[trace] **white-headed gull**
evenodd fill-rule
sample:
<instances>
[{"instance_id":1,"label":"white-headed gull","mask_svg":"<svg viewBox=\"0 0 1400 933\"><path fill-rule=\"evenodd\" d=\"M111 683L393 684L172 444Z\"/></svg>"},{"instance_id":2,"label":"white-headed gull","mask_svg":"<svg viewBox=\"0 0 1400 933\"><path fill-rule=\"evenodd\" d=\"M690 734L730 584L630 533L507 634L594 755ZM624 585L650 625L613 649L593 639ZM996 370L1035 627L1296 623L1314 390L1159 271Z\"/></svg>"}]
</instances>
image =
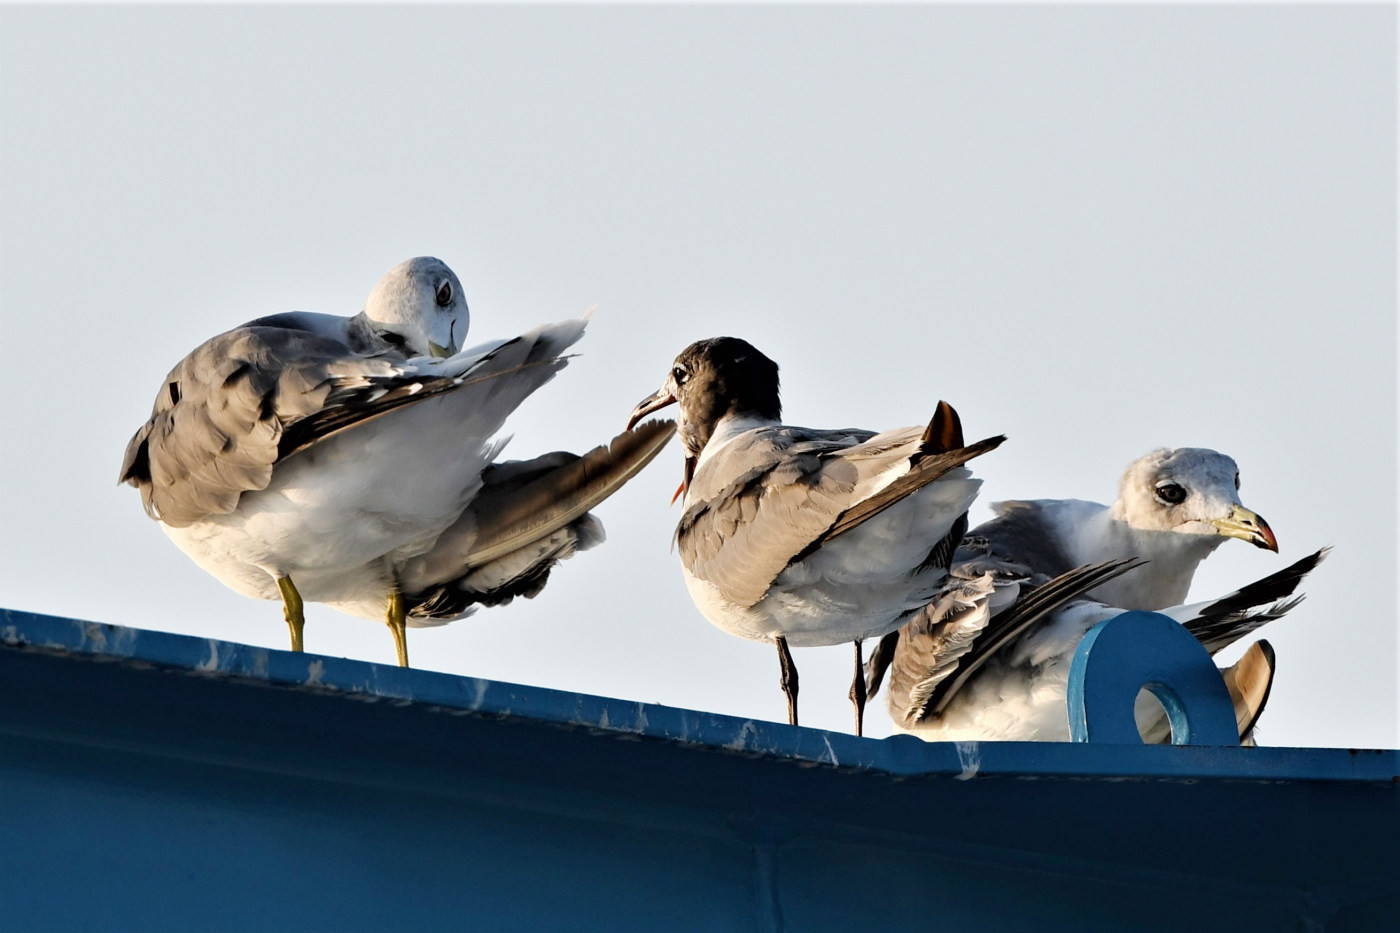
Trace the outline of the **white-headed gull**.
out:
<instances>
[{"instance_id":1,"label":"white-headed gull","mask_svg":"<svg viewBox=\"0 0 1400 933\"><path fill-rule=\"evenodd\" d=\"M1238 471L1232 459L1208 449L1159 450L1133 463L1124 474L1119 498L1112 507L1074 500L1043 500L995 504L999 516L969 533L955 555L948 586L901 630L885 639L870 660L868 689L874 692L889 669L888 707L897 727L930 740L1068 740L1066 689L1071 658L1082 637L1097 623L1131 609L1162 611L1185 626L1212 654L1292 609L1302 597L1290 598L1302 579L1326 556L1326 548L1222 598L1181 606L1197 565L1220 543L1231 536L1276 551L1278 542L1266 522L1238 502ZM1266 700L1274 666L1272 648L1262 642L1223 674L1234 699L1242 736L1248 736ZM1118 560L1146 561L1107 582L1058 599L1052 586L1077 573L1076 564ZM1160 709L1146 699L1139 704L1139 720L1145 737L1159 741L1168 735Z\"/></svg>"},{"instance_id":2,"label":"white-headed gull","mask_svg":"<svg viewBox=\"0 0 1400 933\"><path fill-rule=\"evenodd\" d=\"M396 266L376 285L361 313L352 317L296 312L261 318L210 339L181 360L161 384L152 413L127 446L119 480L139 488L147 512L196 563L231 588L253 598L282 600L294 650L302 650L303 601L323 602L355 615L388 622L401 664L407 665L405 625L436 625L468 613L473 603L493 604L537 592L553 563L602 539L601 527L586 511L616 489L661 449L673 429L669 424L647 425L580 459L559 453L526 463L489 466L503 443L490 440L515 408L566 364L565 351L583 335L584 319L541 326L520 336L460 351L470 318L459 280L443 262L422 256Z\"/></svg>"}]
</instances>

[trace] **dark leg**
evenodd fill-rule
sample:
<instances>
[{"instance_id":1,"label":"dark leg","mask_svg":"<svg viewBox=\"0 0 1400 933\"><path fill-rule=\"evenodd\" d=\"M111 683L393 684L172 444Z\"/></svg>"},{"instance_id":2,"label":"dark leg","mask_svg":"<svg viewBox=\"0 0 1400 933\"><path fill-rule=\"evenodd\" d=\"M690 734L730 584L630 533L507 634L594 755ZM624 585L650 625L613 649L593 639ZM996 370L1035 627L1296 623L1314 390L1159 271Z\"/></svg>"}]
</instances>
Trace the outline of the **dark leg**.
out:
<instances>
[{"instance_id":1,"label":"dark leg","mask_svg":"<svg viewBox=\"0 0 1400 933\"><path fill-rule=\"evenodd\" d=\"M856 736L863 736L863 712L867 697L862 654L862 643L857 639L854 643L855 649L855 672L849 696L855 707Z\"/></svg>"},{"instance_id":2,"label":"dark leg","mask_svg":"<svg viewBox=\"0 0 1400 933\"><path fill-rule=\"evenodd\" d=\"M791 725L798 726L797 701L799 682L798 673L795 667L786 639L782 636L777 636L776 640L781 668L781 685L787 698L789 721Z\"/></svg>"}]
</instances>

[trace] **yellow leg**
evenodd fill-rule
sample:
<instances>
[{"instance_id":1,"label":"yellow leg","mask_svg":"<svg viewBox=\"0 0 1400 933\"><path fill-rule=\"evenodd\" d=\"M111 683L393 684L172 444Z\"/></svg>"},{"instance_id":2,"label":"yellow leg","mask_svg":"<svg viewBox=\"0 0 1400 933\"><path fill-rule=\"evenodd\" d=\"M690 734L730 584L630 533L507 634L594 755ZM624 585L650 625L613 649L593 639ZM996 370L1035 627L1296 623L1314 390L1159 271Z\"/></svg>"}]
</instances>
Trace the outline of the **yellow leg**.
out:
<instances>
[{"instance_id":1,"label":"yellow leg","mask_svg":"<svg viewBox=\"0 0 1400 933\"><path fill-rule=\"evenodd\" d=\"M277 583L284 605L284 616L289 626L291 637L291 650L295 652L303 652L303 630L304 624L303 601L291 578L286 576L277 577Z\"/></svg>"},{"instance_id":2,"label":"yellow leg","mask_svg":"<svg viewBox=\"0 0 1400 933\"><path fill-rule=\"evenodd\" d=\"M387 622L394 637L399 667L409 667L406 644L406 612L402 594L396 590L388 598Z\"/></svg>"}]
</instances>

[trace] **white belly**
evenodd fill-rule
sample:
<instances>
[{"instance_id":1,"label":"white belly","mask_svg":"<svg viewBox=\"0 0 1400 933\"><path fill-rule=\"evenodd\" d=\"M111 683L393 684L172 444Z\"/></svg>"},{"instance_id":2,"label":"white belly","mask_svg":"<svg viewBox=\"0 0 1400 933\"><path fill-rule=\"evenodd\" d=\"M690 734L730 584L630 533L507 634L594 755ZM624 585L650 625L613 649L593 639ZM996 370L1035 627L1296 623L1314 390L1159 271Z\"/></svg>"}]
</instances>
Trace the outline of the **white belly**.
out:
<instances>
[{"instance_id":1,"label":"white belly","mask_svg":"<svg viewBox=\"0 0 1400 933\"><path fill-rule=\"evenodd\" d=\"M305 601L352 602L368 599L367 593L388 592L388 575L382 564L426 551L480 489L480 473L497 448L442 426L453 424L452 414L440 408L454 400L451 395L405 408L321 442L278 465L267 489L242 494L236 511L180 528L161 525L169 537L205 570L236 591L253 598L279 599L275 578L290 575Z\"/></svg>"},{"instance_id":2,"label":"white belly","mask_svg":"<svg viewBox=\"0 0 1400 933\"><path fill-rule=\"evenodd\" d=\"M947 577L943 568L917 568L973 500L980 481L969 478L956 478L932 483L857 527L827 543L806 558L780 572L764 597L751 607L741 607L726 599L718 587L685 571L686 584L697 607L709 621L732 635L769 642L782 635L792 647L826 646L885 635L902 625L911 613L926 605Z\"/></svg>"}]
</instances>

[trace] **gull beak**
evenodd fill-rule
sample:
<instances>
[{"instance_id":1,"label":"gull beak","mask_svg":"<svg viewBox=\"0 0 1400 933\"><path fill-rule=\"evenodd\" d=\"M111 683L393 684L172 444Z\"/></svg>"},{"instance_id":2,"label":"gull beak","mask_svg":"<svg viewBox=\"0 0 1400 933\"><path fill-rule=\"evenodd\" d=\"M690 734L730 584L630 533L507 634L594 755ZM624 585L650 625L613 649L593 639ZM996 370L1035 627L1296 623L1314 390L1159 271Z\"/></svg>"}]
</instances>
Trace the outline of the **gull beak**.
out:
<instances>
[{"instance_id":1,"label":"gull beak","mask_svg":"<svg viewBox=\"0 0 1400 933\"><path fill-rule=\"evenodd\" d=\"M448 345L444 347L429 340L429 348L431 356L435 358L448 358L455 355L459 350L453 331L455 330L455 320L450 324L449 333L449 340Z\"/></svg>"},{"instance_id":2,"label":"gull beak","mask_svg":"<svg viewBox=\"0 0 1400 933\"><path fill-rule=\"evenodd\" d=\"M682 495L688 491L689 484L692 479L697 461L697 458L688 456L685 461L684 476L683 481L677 489L671 500L672 506Z\"/></svg>"},{"instance_id":3,"label":"gull beak","mask_svg":"<svg viewBox=\"0 0 1400 933\"><path fill-rule=\"evenodd\" d=\"M654 394L643 399L633 410L629 418L626 429L630 431L642 418L649 414L676 402L676 397L666 388L664 387Z\"/></svg>"},{"instance_id":4,"label":"gull beak","mask_svg":"<svg viewBox=\"0 0 1400 933\"><path fill-rule=\"evenodd\" d=\"M1254 512L1240 505L1234 505L1229 516L1222 519L1214 519L1209 522L1216 527L1219 534L1244 540L1259 547L1278 553L1278 545L1276 537L1265 520Z\"/></svg>"}]
</instances>

